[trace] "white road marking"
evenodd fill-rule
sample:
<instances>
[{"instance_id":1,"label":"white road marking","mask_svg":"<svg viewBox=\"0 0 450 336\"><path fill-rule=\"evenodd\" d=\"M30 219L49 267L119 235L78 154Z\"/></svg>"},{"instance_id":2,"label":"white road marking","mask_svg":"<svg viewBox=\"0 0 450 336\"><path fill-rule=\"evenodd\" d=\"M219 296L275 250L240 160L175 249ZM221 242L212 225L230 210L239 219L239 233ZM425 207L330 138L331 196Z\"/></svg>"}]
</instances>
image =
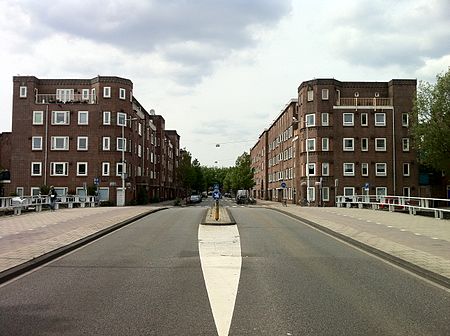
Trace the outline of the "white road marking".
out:
<instances>
[{"instance_id":1,"label":"white road marking","mask_svg":"<svg viewBox=\"0 0 450 336\"><path fill-rule=\"evenodd\" d=\"M198 239L199 241L199 252L203 274L213 315L217 330L219 336L227 336L229 332L235 304L239 282L242 262L240 240L237 225L222 226L210 225L199 225Z\"/></svg>"},{"instance_id":2,"label":"white road marking","mask_svg":"<svg viewBox=\"0 0 450 336\"><path fill-rule=\"evenodd\" d=\"M400 229L400 231L404 232L408 230L405 229Z\"/></svg>"},{"instance_id":3,"label":"white road marking","mask_svg":"<svg viewBox=\"0 0 450 336\"><path fill-rule=\"evenodd\" d=\"M417 236L421 236L421 234L419 233L413 233Z\"/></svg>"}]
</instances>

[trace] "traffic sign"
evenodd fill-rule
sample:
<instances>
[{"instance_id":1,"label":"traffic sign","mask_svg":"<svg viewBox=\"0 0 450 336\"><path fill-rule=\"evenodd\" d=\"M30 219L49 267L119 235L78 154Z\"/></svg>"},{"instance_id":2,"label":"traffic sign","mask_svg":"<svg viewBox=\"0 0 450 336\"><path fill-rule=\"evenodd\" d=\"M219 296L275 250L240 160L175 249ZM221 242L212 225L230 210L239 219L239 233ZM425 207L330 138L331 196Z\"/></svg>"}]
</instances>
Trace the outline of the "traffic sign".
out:
<instances>
[{"instance_id":1,"label":"traffic sign","mask_svg":"<svg viewBox=\"0 0 450 336\"><path fill-rule=\"evenodd\" d=\"M282 188L286 188L286 186L287 186L285 182L282 182L281 185Z\"/></svg>"},{"instance_id":2,"label":"traffic sign","mask_svg":"<svg viewBox=\"0 0 450 336\"><path fill-rule=\"evenodd\" d=\"M220 199L220 192L217 190L215 190L212 195L215 200L216 200Z\"/></svg>"}]
</instances>

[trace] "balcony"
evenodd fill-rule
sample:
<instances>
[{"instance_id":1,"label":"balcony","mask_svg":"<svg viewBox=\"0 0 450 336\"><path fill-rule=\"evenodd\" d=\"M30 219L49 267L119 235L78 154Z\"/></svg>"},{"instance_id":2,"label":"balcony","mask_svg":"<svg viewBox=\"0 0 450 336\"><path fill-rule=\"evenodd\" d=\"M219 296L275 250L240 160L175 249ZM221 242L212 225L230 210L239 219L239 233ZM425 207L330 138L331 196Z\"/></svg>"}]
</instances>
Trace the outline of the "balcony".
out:
<instances>
[{"instance_id":1,"label":"balcony","mask_svg":"<svg viewBox=\"0 0 450 336\"><path fill-rule=\"evenodd\" d=\"M371 98L360 98L356 97L354 98L343 98L339 99L333 107L333 109L348 109L352 108L356 109L371 109L375 110L392 109L393 105L392 98L379 98L375 97Z\"/></svg>"},{"instance_id":2,"label":"balcony","mask_svg":"<svg viewBox=\"0 0 450 336\"><path fill-rule=\"evenodd\" d=\"M88 94L89 95L77 94L64 95L52 94L35 94L35 103L38 104L96 104L97 102L96 95Z\"/></svg>"}]
</instances>

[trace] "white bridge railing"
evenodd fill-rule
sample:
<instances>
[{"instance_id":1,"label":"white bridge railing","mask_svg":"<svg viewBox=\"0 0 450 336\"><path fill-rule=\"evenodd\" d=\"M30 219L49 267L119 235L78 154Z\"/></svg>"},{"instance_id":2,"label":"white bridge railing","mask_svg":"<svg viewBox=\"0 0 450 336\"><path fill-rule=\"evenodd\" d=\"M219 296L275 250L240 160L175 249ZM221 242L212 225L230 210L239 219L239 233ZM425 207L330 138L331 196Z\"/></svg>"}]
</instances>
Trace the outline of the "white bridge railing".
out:
<instances>
[{"instance_id":1,"label":"white bridge railing","mask_svg":"<svg viewBox=\"0 0 450 336\"><path fill-rule=\"evenodd\" d=\"M0 197L0 212L14 211L14 214L20 215L23 210L34 210L38 212L50 207L50 196L27 196L21 197L15 196L13 197ZM93 207L98 205L98 196L91 196L67 195L65 196L58 196L56 201L55 208L57 209L61 206L65 206L69 208L78 207Z\"/></svg>"},{"instance_id":2,"label":"white bridge railing","mask_svg":"<svg viewBox=\"0 0 450 336\"><path fill-rule=\"evenodd\" d=\"M336 203L337 207L349 207L356 206L360 208L369 208L377 210L400 211L405 211L412 215L416 215L422 213L434 213L435 218L444 219L445 215L446 214L450 216L450 199L424 198L415 197L397 196L362 195L355 195L351 196L336 196Z\"/></svg>"}]
</instances>

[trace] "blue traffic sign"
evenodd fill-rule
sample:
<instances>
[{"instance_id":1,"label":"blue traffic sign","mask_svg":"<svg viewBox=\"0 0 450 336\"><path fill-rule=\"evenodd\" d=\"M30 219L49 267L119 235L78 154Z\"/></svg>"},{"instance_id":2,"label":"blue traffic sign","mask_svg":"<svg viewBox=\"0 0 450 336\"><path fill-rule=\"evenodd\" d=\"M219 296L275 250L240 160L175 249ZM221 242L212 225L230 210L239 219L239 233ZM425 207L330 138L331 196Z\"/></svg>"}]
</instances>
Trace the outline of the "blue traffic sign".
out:
<instances>
[{"instance_id":1,"label":"blue traffic sign","mask_svg":"<svg viewBox=\"0 0 450 336\"><path fill-rule=\"evenodd\" d=\"M220 192L217 190L215 190L212 195L215 200L216 200L220 199Z\"/></svg>"},{"instance_id":2,"label":"blue traffic sign","mask_svg":"<svg viewBox=\"0 0 450 336\"><path fill-rule=\"evenodd\" d=\"M285 182L282 182L281 185L282 188L286 188L286 186L287 186Z\"/></svg>"}]
</instances>

